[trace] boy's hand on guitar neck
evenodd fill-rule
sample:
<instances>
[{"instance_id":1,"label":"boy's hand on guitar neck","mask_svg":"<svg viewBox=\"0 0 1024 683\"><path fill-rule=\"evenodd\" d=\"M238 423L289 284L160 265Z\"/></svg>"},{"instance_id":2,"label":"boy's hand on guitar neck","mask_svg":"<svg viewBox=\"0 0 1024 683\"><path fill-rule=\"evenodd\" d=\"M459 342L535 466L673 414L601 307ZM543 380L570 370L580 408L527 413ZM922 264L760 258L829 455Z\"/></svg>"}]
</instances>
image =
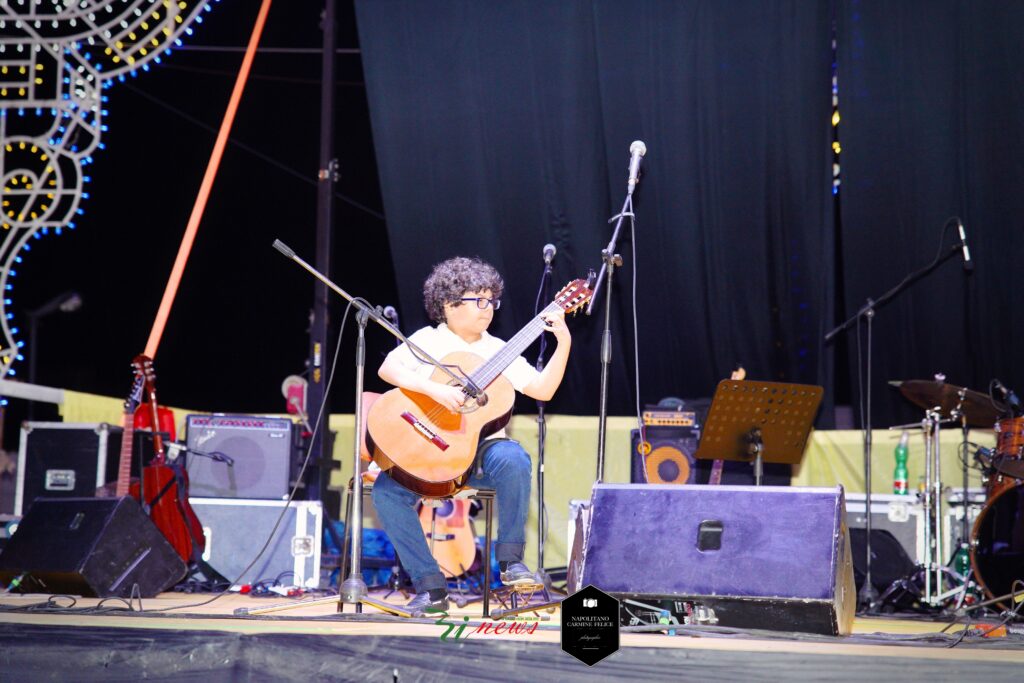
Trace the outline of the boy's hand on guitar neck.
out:
<instances>
[{"instance_id":1,"label":"boy's hand on guitar neck","mask_svg":"<svg viewBox=\"0 0 1024 683\"><path fill-rule=\"evenodd\" d=\"M547 314L542 317L546 324L545 330L552 333L559 343L566 343L571 341L571 335L565 321L565 311L560 309Z\"/></svg>"}]
</instances>

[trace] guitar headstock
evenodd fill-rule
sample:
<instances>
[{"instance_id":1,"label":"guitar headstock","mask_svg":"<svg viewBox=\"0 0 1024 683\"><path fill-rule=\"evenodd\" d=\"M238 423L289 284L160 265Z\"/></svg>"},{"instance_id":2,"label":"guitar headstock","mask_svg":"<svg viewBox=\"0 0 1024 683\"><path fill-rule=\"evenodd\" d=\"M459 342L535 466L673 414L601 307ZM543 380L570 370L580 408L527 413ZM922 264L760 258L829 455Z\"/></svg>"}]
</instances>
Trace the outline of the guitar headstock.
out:
<instances>
[{"instance_id":1,"label":"guitar headstock","mask_svg":"<svg viewBox=\"0 0 1024 683\"><path fill-rule=\"evenodd\" d=\"M153 368L153 360L144 354L140 354L133 359L132 364L135 371L137 382L140 377L148 389L155 381L155 372Z\"/></svg>"},{"instance_id":2,"label":"guitar headstock","mask_svg":"<svg viewBox=\"0 0 1024 683\"><path fill-rule=\"evenodd\" d=\"M575 279L570 282L558 292L554 300L567 314L575 312L589 301L593 293L591 287L591 283L589 279Z\"/></svg>"},{"instance_id":3,"label":"guitar headstock","mask_svg":"<svg viewBox=\"0 0 1024 683\"><path fill-rule=\"evenodd\" d=\"M131 390L123 405L124 407L124 412L129 414L133 413L142 401L144 383L145 381L144 376L136 370L134 376Z\"/></svg>"}]
</instances>

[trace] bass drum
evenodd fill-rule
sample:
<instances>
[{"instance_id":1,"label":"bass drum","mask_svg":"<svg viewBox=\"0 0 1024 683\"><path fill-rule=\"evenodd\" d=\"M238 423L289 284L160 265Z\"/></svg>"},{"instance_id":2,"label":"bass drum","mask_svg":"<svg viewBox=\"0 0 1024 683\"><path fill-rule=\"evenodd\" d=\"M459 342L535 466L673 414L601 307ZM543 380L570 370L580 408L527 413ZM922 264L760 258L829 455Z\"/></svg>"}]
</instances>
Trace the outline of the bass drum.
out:
<instances>
[{"instance_id":1,"label":"bass drum","mask_svg":"<svg viewBox=\"0 0 1024 683\"><path fill-rule=\"evenodd\" d=\"M971 562L977 582L990 600L1010 595L1014 588L1014 580L1024 581L1024 485L1019 484L1004 488L990 499L976 520L972 534ZM1012 601L1008 598L998 603L1005 610L1012 609ZM1019 584L1017 590L1024 590Z\"/></svg>"}]
</instances>

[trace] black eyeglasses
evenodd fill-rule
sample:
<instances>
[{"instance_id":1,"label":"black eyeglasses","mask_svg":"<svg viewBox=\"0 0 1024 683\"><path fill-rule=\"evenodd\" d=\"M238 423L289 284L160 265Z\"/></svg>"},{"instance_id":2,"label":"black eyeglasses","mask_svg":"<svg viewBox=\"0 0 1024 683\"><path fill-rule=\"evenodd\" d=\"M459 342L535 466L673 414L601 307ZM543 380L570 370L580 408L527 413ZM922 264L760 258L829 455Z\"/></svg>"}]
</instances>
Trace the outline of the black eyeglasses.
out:
<instances>
[{"instance_id":1,"label":"black eyeglasses","mask_svg":"<svg viewBox=\"0 0 1024 683\"><path fill-rule=\"evenodd\" d=\"M480 309L486 309L489 304L496 310L500 309L501 299L494 299L483 297L464 297L460 299L463 302L476 302L477 307Z\"/></svg>"}]
</instances>

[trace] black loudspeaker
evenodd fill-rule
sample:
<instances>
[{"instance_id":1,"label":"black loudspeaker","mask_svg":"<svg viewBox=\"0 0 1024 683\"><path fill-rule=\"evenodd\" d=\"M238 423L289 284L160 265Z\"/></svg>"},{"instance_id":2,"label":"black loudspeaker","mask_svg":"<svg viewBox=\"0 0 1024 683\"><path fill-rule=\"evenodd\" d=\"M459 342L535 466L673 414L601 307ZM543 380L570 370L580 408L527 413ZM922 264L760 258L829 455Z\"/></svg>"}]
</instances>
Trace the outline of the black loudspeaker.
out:
<instances>
[{"instance_id":1,"label":"black loudspeaker","mask_svg":"<svg viewBox=\"0 0 1024 683\"><path fill-rule=\"evenodd\" d=\"M798 489L786 487L695 486L599 484L594 487L586 546L579 580L570 590L592 585L622 600L624 624L639 613L668 609L681 620L689 614L707 614L709 623L732 627L808 632L833 635L850 633L857 601L850 547L845 521L845 502L842 489Z\"/></svg>"},{"instance_id":2,"label":"black loudspeaker","mask_svg":"<svg viewBox=\"0 0 1024 683\"><path fill-rule=\"evenodd\" d=\"M872 558L871 562L872 584L880 594L884 594L893 584L902 579L910 579L916 572L917 566L908 555L899 540L888 530L873 528L871 534L871 546ZM850 528L850 536L856 585L858 592L863 584L866 572L866 528Z\"/></svg>"},{"instance_id":3,"label":"black loudspeaker","mask_svg":"<svg viewBox=\"0 0 1024 683\"><path fill-rule=\"evenodd\" d=\"M100 597L130 597L135 584L141 597L152 597L173 586L183 578L188 568L132 497L117 498L37 498L0 554L0 582L9 583L16 577L25 574L19 588L24 592L62 593Z\"/></svg>"},{"instance_id":4,"label":"black loudspeaker","mask_svg":"<svg viewBox=\"0 0 1024 683\"><path fill-rule=\"evenodd\" d=\"M638 430L631 430L631 483L678 484L696 483L696 462L694 456L698 443L696 433L690 427L666 426L650 426L645 429L646 437L646 444L641 444ZM645 464L647 472L646 480L644 474Z\"/></svg>"},{"instance_id":5,"label":"black loudspeaker","mask_svg":"<svg viewBox=\"0 0 1024 683\"><path fill-rule=\"evenodd\" d=\"M189 449L205 453L221 453L233 459L233 465L192 453L188 454L187 469L190 480L190 495L196 497L264 499L286 500L289 494L292 453L292 423L290 419L249 416L205 415L188 415L186 443Z\"/></svg>"}]
</instances>

